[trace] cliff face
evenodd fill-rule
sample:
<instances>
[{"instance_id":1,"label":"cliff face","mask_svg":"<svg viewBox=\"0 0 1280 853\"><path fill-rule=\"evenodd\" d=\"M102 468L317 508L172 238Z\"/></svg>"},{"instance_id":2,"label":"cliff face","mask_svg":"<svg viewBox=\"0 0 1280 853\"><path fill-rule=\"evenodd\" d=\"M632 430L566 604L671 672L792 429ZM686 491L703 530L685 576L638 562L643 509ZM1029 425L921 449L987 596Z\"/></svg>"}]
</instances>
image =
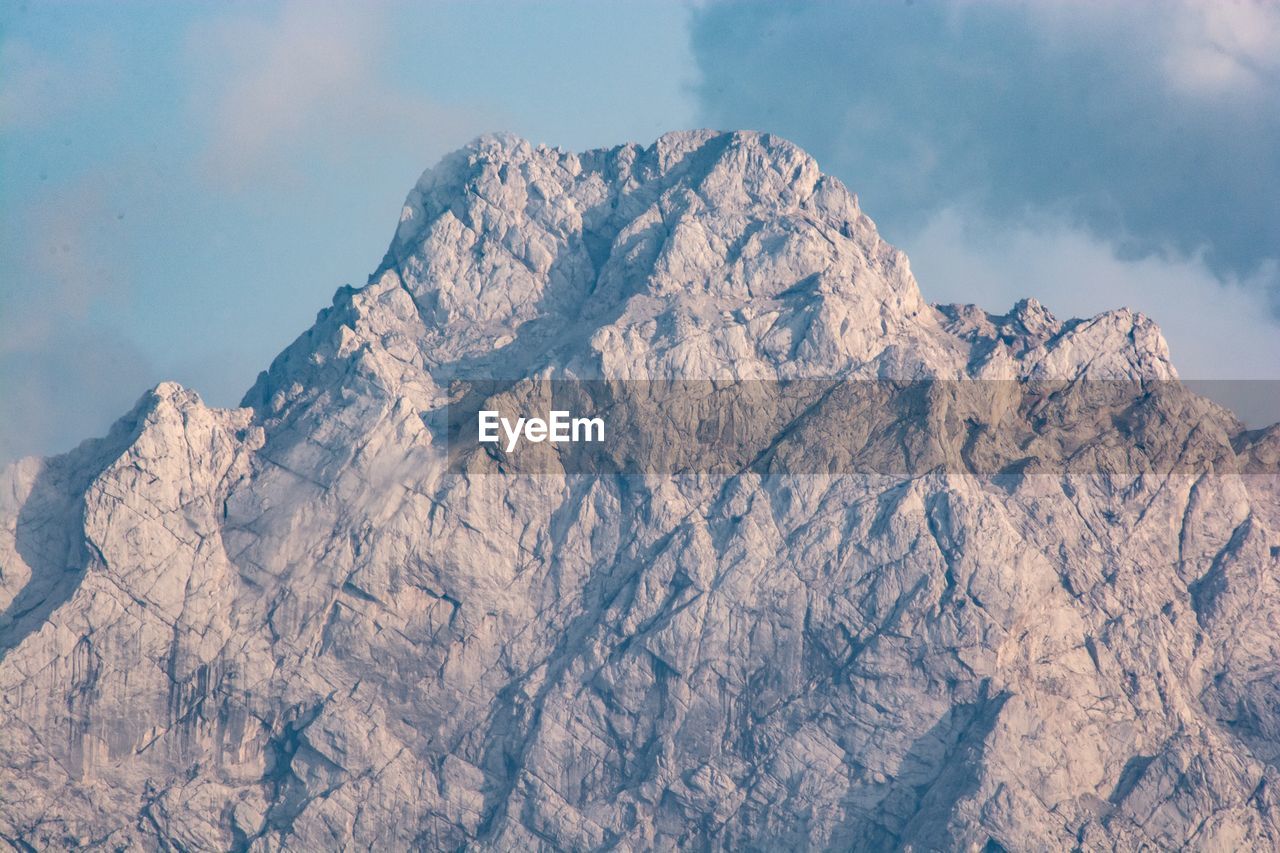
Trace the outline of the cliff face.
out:
<instances>
[{"instance_id":1,"label":"cliff face","mask_svg":"<svg viewBox=\"0 0 1280 853\"><path fill-rule=\"evenodd\" d=\"M151 391L108 435L55 459L23 461L0 475L0 834L17 849L88 845L175 849L808 847L1253 848L1280 846L1276 759L1280 756L1280 428L1248 433L1228 412L1178 389L1161 335L1143 316L1120 311L1062 324L1029 299L1004 315L923 303L904 256L882 241L851 195L798 148L765 134L671 133L654 144L572 154L505 137L482 139L428 171L410 194L389 252L366 288L344 288L233 410L215 410L172 383ZM444 414L477 377L574 381L930 382L928 395L888 394L851 430L788 422L766 437L770 463L727 472L520 470L480 448L449 458ZM814 433L852 453L891 434L904 465L802 468ZM1061 379L1057 392L1001 409L963 404L968 387L1026 386ZM920 465L917 451L958 422L956 464ZM970 464L984 434L1017 462L991 477Z\"/></svg>"}]
</instances>

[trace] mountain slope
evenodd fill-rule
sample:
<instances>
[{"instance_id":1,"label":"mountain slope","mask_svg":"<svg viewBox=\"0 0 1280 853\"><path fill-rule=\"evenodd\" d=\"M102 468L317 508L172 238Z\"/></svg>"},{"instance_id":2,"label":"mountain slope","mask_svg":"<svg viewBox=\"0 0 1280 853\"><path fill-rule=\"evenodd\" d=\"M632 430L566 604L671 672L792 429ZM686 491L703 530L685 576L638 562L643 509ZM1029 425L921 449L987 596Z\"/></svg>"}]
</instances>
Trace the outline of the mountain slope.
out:
<instances>
[{"instance_id":1,"label":"mountain slope","mask_svg":"<svg viewBox=\"0 0 1280 853\"><path fill-rule=\"evenodd\" d=\"M3 473L0 509L0 835L17 848L93 845L183 849L804 847L1277 847L1276 775L1280 429L1249 433L1225 410L1180 391L1159 330L1127 310L1062 324L1029 299L1002 316L923 302L904 255L883 242L852 196L795 146L765 134L694 132L578 155L503 137L483 138L426 173L409 196L387 257L364 289L344 288L232 410L214 410L172 383L154 389L105 437L52 460L26 460ZM448 409L485 379L569 381L839 382L813 415L764 424L765 463L725 472L544 470L526 474L477 447L450 459ZM1033 406L972 402L969 389L1024 388L1063 382ZM844 401L870 387L878 395L854 430ZM817 448L834 448L840 463L807 467Z\"/></svg>"}]
</instances>

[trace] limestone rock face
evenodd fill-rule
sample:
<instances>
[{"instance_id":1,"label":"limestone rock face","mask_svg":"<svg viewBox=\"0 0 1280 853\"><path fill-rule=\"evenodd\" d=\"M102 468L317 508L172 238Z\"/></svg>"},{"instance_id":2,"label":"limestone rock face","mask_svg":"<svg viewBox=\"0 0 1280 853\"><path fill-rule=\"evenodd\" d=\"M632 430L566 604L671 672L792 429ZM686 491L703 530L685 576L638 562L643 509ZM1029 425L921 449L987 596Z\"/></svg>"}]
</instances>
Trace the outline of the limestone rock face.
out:
<instances>
[{"instance_id":1,"label":"limestone rock face","mask_svg":"<svg viewBox=\"0 0 1280 853\"><path fill-rule=\"evenodd\" d=\"M578 155L506 137L483 138L426 173L409 195L387 257L363 289L342 288L310 329L279 356L234 411L213 409L173 383L152 390L108 434L56 459L21 461L0 474L0 837L19 850L92 846L133 849L996 849L1275 848L1280 845L1280 428L1249 432L1225 409L1183 393L1156 326L1128 310L1062 323L1031 299L1002 315L923 302L904 255L882 241L852 195L796 146L765 134L694 132ZM515 472L485 452L450 461L443 421L461 381L536 377L571 380L859 381L937 383L908 410L890 395L862 433L827 435L854 445L886 423L908 455L942 423L960 422L968 461L988 437L1011 452L1052 442L1062 457L1033 453L995 477L952 464L894 472L753 468L722 474ZM1001 431L962 405L969 386L1023 385L1058 379L1068 391L1001 415ZM771 437L772 460L803 456L808 425ZM1080 403L1084 383L1112 389Z\"/></svg>"}]
</instances>

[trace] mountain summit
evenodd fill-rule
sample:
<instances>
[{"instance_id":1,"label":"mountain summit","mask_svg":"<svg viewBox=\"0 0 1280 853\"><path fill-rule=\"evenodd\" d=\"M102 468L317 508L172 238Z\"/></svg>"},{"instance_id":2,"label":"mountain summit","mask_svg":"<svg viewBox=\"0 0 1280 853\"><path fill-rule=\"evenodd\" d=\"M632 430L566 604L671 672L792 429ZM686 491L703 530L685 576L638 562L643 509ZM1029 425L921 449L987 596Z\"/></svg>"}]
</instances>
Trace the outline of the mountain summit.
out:
<instances>
[{"instance_id":1,"label":"mountain summit","mask_svg":"<svg viewBox=\"0 0 1280 853\"><path fill-rule=\"evenodd\" d=\"M365 288L345 287L232 410L212 409L172 382L150 391L107 435L51 460L26 459L0 474L0 831L15 849L88 846L157 849L746 849L1277 847L1280 713L1280 428L1249 432L1226 410L1182 390L1157 327L1128 310L1061 322L1030 298L1002 315L923 301L904 255L883 241L853 195L796 146L765 133L670 133L651 145L571 153L504 136L482 138L425 173L406 200L390 249ZM515 399L540 383L606 389L616 410L654 388L699 388L651 417L646 447L673 447L726 411L716 395L730 389L749 464L712 470L575 469L556 460L535 472L449 431L458 406Z\"/></svg>"}]
</instances>

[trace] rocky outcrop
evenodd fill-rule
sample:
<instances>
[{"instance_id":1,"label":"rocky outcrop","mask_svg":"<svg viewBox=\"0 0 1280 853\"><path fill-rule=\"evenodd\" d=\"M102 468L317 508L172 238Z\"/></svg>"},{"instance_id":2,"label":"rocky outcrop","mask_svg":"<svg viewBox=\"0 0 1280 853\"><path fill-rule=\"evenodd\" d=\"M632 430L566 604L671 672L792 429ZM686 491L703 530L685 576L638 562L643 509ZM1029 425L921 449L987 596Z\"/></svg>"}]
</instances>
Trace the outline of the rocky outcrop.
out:
<instances>
[{"instance_id":1,"label":"rocky outcrop","mask_svg":"<svg viewBox=\"0 0 1280 853\"><path fill-rule=\"evenodd\" d=\"M410 194L388 254L366 287L339 289L330 308L260 376L239 410L215 410L172 383L153 390L109 434L57 459L21 461L0 476L0 833L16 849L94 846L151 849L1007 848L1278 847L1280 428L1249 432L1226 410L1180 390L1160 333L1148 319L1124 310L1062 323L1031 299L1002 315L923 302L904 255L882 241L852 195L795 146L765 134L694 132L582 155L485 137L428 171ZM559 467L524 474L479 447L450 452L448 409L487 380L931 383L927 394L888 392L852 426L815 408L769 431L765 461L730 471L596 473ZM801 466L819 440L854 459L863 447L895 447L909 463L898 469ZM956 463L923 464L929 444L958 424ZM972 406L970 388L1015 388L1007 406Z\"/></svg>"}]
</instances>

